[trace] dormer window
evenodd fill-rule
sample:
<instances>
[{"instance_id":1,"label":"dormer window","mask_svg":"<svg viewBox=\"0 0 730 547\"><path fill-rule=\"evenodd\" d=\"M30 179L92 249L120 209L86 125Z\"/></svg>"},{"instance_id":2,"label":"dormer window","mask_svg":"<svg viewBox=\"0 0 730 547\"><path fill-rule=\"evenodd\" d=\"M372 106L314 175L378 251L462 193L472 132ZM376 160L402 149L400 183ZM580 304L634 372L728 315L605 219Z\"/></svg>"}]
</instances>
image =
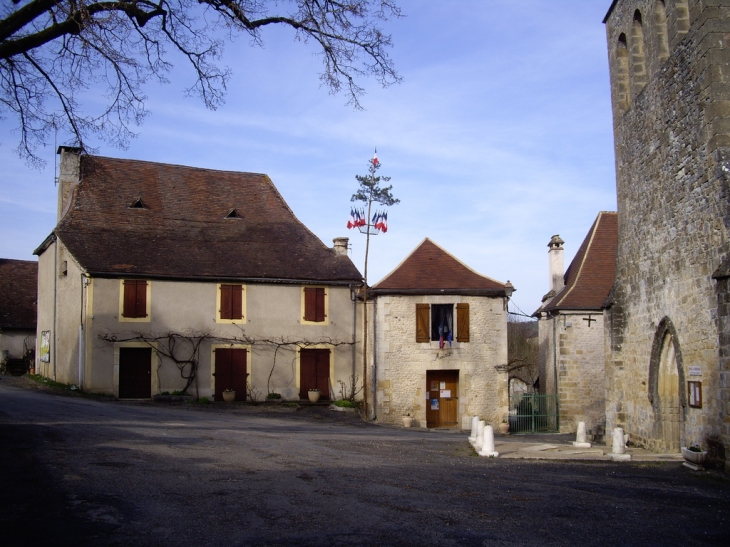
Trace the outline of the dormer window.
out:
<instances>
[{"instance_id":1,"label":"dormer window","mask_svg":"<svg viewBox=\"0 0 730 547\"><path fill-rule=\"evenodd\" d=\"M233 208L228 213L224 218L225 219L240 219L242 218L240 214L238 213L237 209Z\"/></svg>"},{"instance_id":2,"label":"dormer window","mask_svg":"<svg viewBox=\"0 0 730 547\"><path fill-rule=\"evenodd\" d=\"M127 208L134 209L147 209L147 207L143 202L141 197L139 197Z\"/></svg>"}]
</instances>

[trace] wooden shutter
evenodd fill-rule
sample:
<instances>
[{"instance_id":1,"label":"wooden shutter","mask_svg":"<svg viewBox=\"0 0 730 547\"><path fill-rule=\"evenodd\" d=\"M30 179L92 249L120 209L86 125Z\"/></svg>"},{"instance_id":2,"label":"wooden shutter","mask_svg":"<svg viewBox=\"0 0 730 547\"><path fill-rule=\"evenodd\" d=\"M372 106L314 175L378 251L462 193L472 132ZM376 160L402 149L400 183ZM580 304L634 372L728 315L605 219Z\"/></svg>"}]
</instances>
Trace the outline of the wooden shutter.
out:
<instances>
[{"instance_id":1,"label":"wooden shutter","mask_svg":"<svg viewBox=\"0 0 730 547\"><path fill-rule=\"evenodd\" d=\"M147 317L146 308L146 302L147 282L143 280L124 280L124 294L123 317L140 318Z\"/></svg>"},{"instance_id":2,"label":"wooden shutter","mask_svg":"<svg viewBox=\"0 0 730 547\"><path fill-rule=\"evenodd\" d=\"M305 302L304 321L321 322L325 321L326 316L325 309L325 288L304 288Z\"/></svg>"},{"instance_id":3,"label":"wooden shutter","mask_svg":"<svg viewBox=\"0 0 730 547\"><path fill-rule=\"evenodd\" d=\"M240 285L231 285L231 319L235 320L239 320L243 318L242 307L242 295L243 287Z\"/></svg>"},{"instance_id":4,"label":"wooden shutter","mask_svg":"<svg viewBox=\"0 0 730 547\"><path fill-rule=\"evenodd\" d=\"M231 299L232 285L220 285L220 319L232 319L232 303Z\"/></svg>"},{"instance_id":5,"label":"wooden shutter","mask_svg":"<svg viewBox=\"0 0 730 547\"><path fill-rule=\"evenodd\" d=\"M242 309L242 293L243 287L240 285L230 285L222 284L220 287L220 319L238 320L243 318Z\"/></svg>"},{"instance_id":6,"label":"wooden shutter","mask_svg":"<svg viewBox=\"0 0 730 547\"><path fill-rule=\"evenodd\" d=\"M430 322L429 320L430 304L416 304L416 342L419 343L430 342Z\"/></svg>"},{"instance_id":7,"label":"wooden shutter","mask_svg":"<svg viewBox=\"0 0 730 547\"><path fill-rule=\"evenodd\" d=\"M469 303L459 303L456 305L457 313L457 326L456 330L457 334L457 342L470 342L469 329Z\"/></svg>"}]
</instances>

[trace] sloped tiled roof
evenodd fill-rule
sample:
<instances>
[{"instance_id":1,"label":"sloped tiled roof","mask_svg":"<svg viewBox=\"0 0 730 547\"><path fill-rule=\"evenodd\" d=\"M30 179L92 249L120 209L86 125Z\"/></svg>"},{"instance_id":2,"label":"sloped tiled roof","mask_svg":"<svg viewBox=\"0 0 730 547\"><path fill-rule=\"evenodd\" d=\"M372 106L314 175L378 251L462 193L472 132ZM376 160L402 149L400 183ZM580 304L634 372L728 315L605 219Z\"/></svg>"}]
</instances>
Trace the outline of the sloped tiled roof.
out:
<instances>
[{"instance_id":1,"label":"sloped tiled roof","mask_svg":"<svg viewBox=\"0 0 730 547\"><path fill-rule=\"evenodd\" d=\"M81 156L82 182L75 187L70 208L54 231L84 269L94 275L194 278L227 278L324 282L354 282L363 278L348 256L338 256L299 221L266 175L215 170L105 157Z\"/></svg>"},{"instance_id":2,"label":"sloped tiled roof","mask_svg":"<svg viewBox=\"0 0 730 547\"><path fill-rule=\"evenodd\" d=\"M566 272L564 277L565 285L553 298L543 304L536 312L559 310L600 310L614 283L618 240L618 218L616 212L600 212Z\"/></svg>"},{"instance_id":3,"label":"sloped tiled roof","mask_svg":"<svg viewBox=\"0 0 730 547\"><path fill-rule=\"evenodd\" d=\"M27 261L7 259L0 259L0 328L12 328L35 329L37 318L37 281L38 263L34 261Z\"/></svg>"},{"instance_id":4,"label":"sloped tiled roof","mask_svg":"<svg viewBox=\"0 0 730 547\"><path fill-rule=\"evenodd\" d=\"M480 274L471 269L428 238L425 238L406 259L384 278L372 287L373 294L383 294L397 292L449 294L456 294L462 292L468 292L477 294L504 295L506 285L500 282Z\"/></svg>"}]
</instances>

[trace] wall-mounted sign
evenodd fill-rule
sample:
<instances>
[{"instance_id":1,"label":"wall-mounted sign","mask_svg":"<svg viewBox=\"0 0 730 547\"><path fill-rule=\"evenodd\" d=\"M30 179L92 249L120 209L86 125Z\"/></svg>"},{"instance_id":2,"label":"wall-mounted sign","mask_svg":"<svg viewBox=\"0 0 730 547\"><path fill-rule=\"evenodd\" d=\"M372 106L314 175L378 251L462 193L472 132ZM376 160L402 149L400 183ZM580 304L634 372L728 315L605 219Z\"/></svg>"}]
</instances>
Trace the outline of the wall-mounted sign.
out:
<instances>
[{"instance_id":1,"label":"wall-mounted sign","mask_svg":"<svg viewBox=\"0 0 730 547\"><path fill-rule=\"evenodd\" d=\"M689 375L692 376L701 376L702 374L702 370L701 366L690 366L688 367Z\"/></svg>"},{"instance_id":2,"label":"wall-mounted sign","mask_svg":"<svg viewBox=\"0 0 730 547\"><path fill-rule=\"evenodd\" d=\"M442 390L446 389L446 382L440 382L440 389Z\"/></svg>"},{"instance_id":3,"label":"wall-mounted sign","mask_svg":"<svg viewBox=\"0 0 730 547\"><path fill-rule=\"evenodd\" d=\"M438 391L439 389L439 382L437 381L431 381L431 385L430 390L433 391Z\"/></svg>"},{"instance_id":4,"label":"wall-mounted sign","mask_svg":"<svg viewBox=\"0 0 730 547\"><path fill-rule=\"evenodd\" d=\"M689 406L693 408L702 408L702 389L701 382L697 381L688 381L688 392Z\"/></svg>"},{"instance_id":5,"label":"wall-mounted sign","mask_svg":"<svg viewBox=\"0 0 730 547\"><path fill-rule=\"evenodd\" d=\"M451 390L441 389L440 392L440 397L443 398L450 398L451 396Z\"/></svg>"},{"instance_id":6,"label":"wall-mounted sign","mask_svg":"<svg viewBox=\"0 0 730 547\"><path fill-rule=\"evenodd\" d=\"M42 331L41 335L40 348L40 362L50 363L50 331Z\"/></svg>"},{"instance_id":7,"label":"wall-mounted sign","mask_svg":"<svg viewBox=\"0 0 730 547\"><path fill-rule=\"evenodd\" d=\"M439 410L440 406L439 405L439 399L431 399L431 410Z\"/></svg>"}]
</instances>

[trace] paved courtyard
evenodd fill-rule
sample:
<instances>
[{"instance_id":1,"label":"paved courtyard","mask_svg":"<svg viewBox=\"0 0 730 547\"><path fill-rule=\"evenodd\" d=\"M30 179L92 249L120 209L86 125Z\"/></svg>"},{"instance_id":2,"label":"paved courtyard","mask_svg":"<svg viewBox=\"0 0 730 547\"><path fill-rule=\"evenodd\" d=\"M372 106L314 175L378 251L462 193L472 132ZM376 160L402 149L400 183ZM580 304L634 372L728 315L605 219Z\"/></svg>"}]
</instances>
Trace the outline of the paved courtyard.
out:
<instances>
[{"instance_id":1,"label":"paved courtyard","mask_svg":"<svg viewBox=\"0 0 730 547\"><path fill-rule=\"evenodd\" d=\"M638 461L623 463L569 459L562 460L477 457L461 433L399 429L363 423L354 415L325 409L181 404L128 403L64 396L29 388L28 384L4 377L0 381L0 539L3 545L134 545L259 546L270 545L727 545L730 537L730 481L724 474L691 472L678 461ZM560 445L562 438L507 438L499 440L507 454L538 444Z\"/></svg>"}]
</instances>

